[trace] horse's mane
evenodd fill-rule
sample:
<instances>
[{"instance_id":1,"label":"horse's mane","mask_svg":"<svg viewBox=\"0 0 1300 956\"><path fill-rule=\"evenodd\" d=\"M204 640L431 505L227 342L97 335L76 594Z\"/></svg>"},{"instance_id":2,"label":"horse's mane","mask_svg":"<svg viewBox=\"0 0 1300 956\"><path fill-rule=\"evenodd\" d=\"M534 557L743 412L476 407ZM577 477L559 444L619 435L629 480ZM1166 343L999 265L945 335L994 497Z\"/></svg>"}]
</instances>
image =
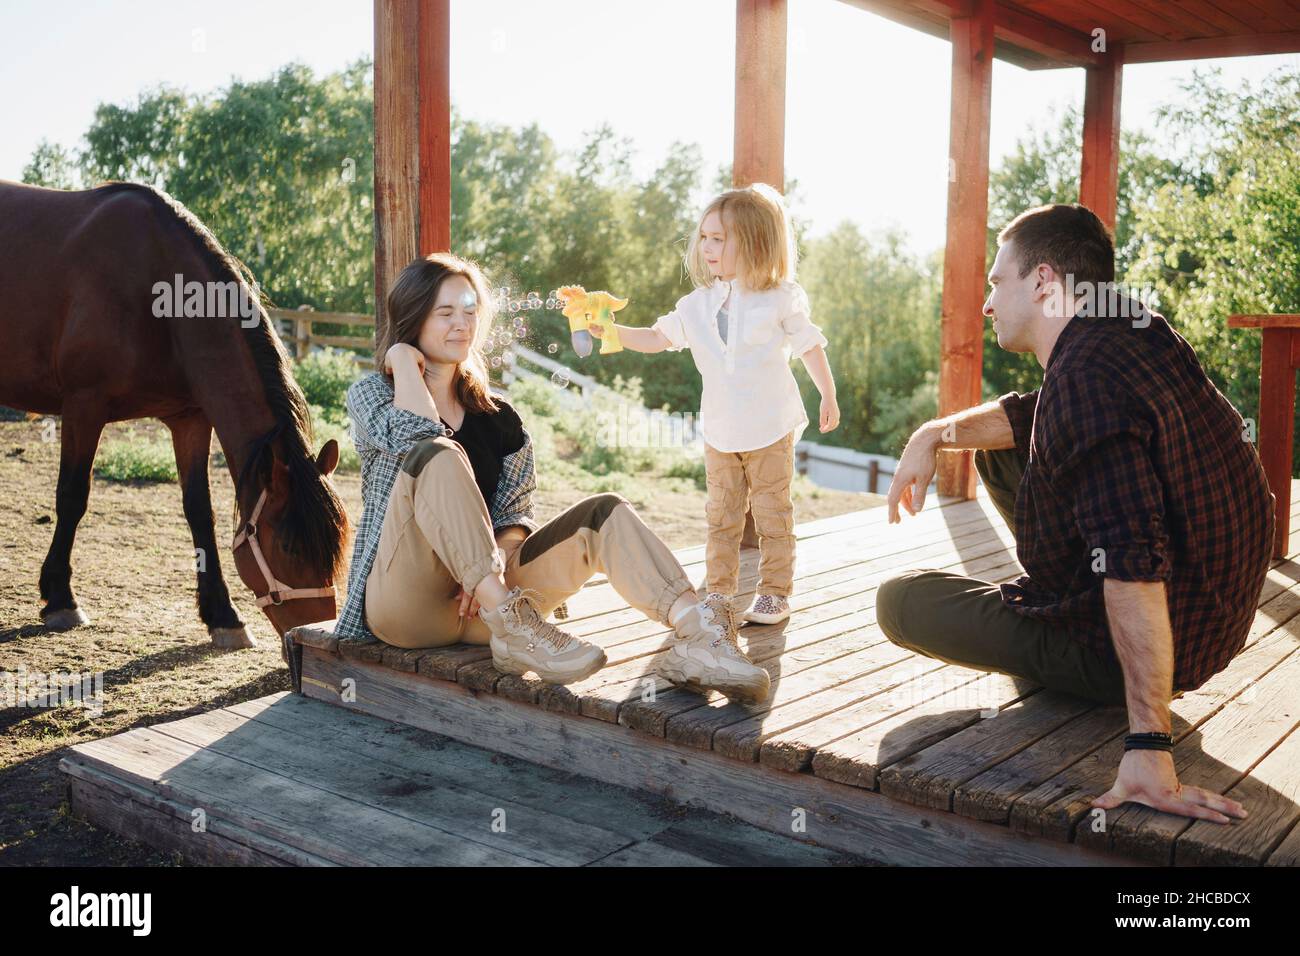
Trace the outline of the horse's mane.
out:
<instances>
[{"instance_id":1,"label":"horse's mane","mask_svg":"<svg viewBox=\"0 0 1300 956\"><path fill-rule=\"evenodd\" d=\"M240 521L239 502L250 483L267 481L277 440L290 476L288 503L276 533L284 536L285 546L316 567L325 569L337 576L342 565L349 523L345 509L331 482L321 474L315 462L313 429L308 404L291 371L288 356L266 312L267 300L247 266L224 248L208 228L193 213L167 193L146 185L114 181L97 188L104 192L131 192L148 197L160 214L170 217L191 240L202 259L223 281L236 281L258 306L259 322L250 328L236 323L252 356L276 425L249 445L249 452L236 480L235 521Z\"/></svg>"}]
</instances>

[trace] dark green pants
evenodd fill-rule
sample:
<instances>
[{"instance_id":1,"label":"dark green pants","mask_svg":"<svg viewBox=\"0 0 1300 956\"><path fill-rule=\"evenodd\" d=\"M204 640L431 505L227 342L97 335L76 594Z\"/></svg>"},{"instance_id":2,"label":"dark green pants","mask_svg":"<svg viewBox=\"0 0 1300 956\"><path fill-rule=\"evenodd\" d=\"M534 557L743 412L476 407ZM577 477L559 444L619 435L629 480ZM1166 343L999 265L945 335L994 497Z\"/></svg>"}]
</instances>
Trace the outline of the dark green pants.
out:
<instances>
[{"instance_id":1,"label":"dark green pants","mask_svg":"<svg viewBox=\"0 0 1300 956\"><path fill-rule=\"evenodd\" d=\"M998 585L940 570L910 570L884 581L878 590L877 617L883 631L893 643L931 658L980 670L997 672L1024 679L1035 684L1109 704L1124 704L1123 673L1118 661L1101 655L1073 639L1059 627L1017 613L1002 602ZM1014 533L1014 505L1025 461L1015 449L975 452L976 467L996 508Z\"/></svg>"}]
</instances>

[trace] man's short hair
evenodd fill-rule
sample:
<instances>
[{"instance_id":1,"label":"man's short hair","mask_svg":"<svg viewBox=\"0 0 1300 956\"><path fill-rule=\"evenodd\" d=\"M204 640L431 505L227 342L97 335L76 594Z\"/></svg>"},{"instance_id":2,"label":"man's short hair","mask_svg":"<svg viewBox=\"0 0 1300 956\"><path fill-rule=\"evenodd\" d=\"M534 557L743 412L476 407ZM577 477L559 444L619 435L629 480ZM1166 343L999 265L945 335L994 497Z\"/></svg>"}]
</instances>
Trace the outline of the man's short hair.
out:
<instances>
[{"instance_id":1,"label":"man's short hair","mask_svg":"<svg viewBox=\"0 0 1300 956\"><path fill-rule=\"evenodd\" d=\"M1063 279L1072 274L1075 284L1113 282L1115 275L1115 254L1111 234L1099 218L1087 207L1076 203L1044 205L1024 211L1012 220L997 236L999 244L1014 240L1021 279L1041 263L1049 264Z\"/></svg>"}]
</instances>

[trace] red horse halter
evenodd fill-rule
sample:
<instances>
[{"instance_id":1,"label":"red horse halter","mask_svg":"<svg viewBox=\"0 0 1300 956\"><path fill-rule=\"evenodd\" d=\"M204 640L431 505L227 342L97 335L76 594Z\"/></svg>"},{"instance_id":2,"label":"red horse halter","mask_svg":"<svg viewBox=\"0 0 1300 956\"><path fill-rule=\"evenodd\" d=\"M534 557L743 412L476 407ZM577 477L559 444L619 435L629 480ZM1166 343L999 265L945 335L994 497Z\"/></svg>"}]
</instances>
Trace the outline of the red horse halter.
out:
<instances>
[{"instance_id":1,"label":"red horse halter","mask_svg":"<svg viewBox=\"0 0 1300 956\"><path fill-rule=\"evenodd\" d=\"M261 511L267 499L268 493L264 488L251 515L244 527L234 537L232 544L232 552L236 551L246 540L269 588L269 593L256 599L257 606L263 608L270 604L281 605L285 600L314 597L335 596L334 586L307 589L301 588L291 588L276 579L269 568L257 539L257 522Z\"/></svg>"}]
</instances>

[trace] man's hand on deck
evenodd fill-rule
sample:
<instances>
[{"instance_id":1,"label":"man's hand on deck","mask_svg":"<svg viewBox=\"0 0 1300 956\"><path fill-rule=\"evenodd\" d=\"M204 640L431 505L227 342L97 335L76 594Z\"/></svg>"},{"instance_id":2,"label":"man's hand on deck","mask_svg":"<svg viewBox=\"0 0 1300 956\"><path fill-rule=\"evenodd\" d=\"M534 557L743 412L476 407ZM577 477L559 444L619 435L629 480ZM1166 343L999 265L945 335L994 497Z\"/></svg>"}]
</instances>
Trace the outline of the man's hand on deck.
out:
<instances>
[{"instance_id":1,"label":"man's hand on deck","mask_svg":"<svg viewBox=\"0 0 1300 956\"><path fill-rule=\"evenodd\" d=\"M937 432L930 427L922 425L910 438L897 465L887 496L888 523L897 523L901 520L899 510L900 501L911 515L917 514L923 506L926 491L935 474L937 466Z\"/></svg>"},{"instance_id":2,"label":"man's hand on deck","mask_svg":"<svg viewBox=\"0 0 1300 956\"><path fill-rule=\"evenodd\" d=\"M1127 801L1143 804L1158 810L1182 816L1209 820L1219 823L1230 823L1230 817L1245 818L1248 813L1239 802L1199 787L1181 785L1177 778L1172 753L1155 750L1129 750L1122 758L1115 783L1109 791L1093 801L1091 807L1112 810Z\"/></svg>"}]
</instances>

